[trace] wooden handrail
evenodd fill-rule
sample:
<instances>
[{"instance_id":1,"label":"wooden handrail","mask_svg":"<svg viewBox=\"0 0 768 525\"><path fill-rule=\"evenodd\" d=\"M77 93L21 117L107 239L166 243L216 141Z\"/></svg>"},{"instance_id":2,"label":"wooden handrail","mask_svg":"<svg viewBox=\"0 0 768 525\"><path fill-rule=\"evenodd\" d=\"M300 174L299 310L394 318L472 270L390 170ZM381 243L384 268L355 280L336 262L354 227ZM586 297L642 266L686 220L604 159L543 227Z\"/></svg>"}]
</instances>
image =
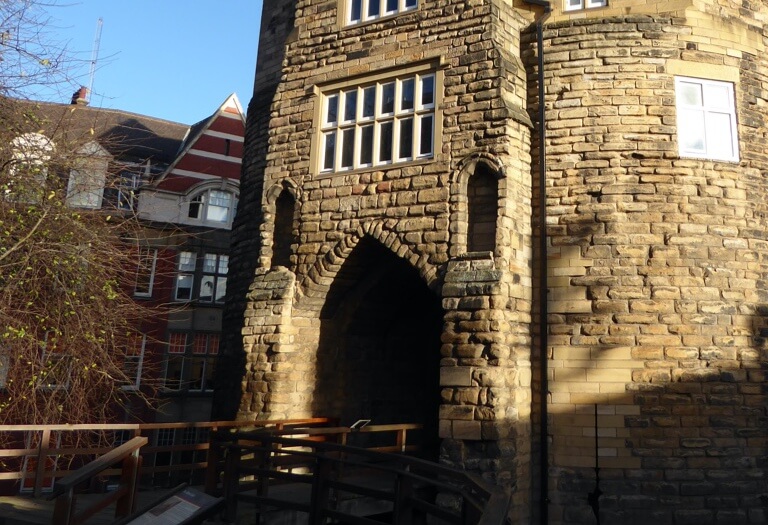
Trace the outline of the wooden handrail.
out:
<instances>
[{"instance_id":1,"label":"wooden handrail","mask_svg":"<svg viewBox=\"0 0 768 525\"><path fill-rule=\"evenodd\" d=\"M235 517L238 498L256 503L260 513L265 508L284 508L307 512L309 525L324 523L330 517L346 522L368 523L363 517L346 514L329 494L359 494L388 504L392 510L394 523L409 523L414 512L426 513L446 522L458 525L507 525L510 496L506 491L475 475L443 465L412 457L308 439L289 438L274 432L249 432L237 434L229 447L226 496L228 516ZM311 500L308 506L297 502L277 499L269 494L270 480L297 483L309 483L311 492ZM463 502L461 514L457 514L419 496L415 487L422 489L429 488L431 492L453 494ZM392 484L388 488L376 489L344 478L343 472L363 470L374 473L371 479ZM291 457L295 458L292 463L304 467L301 473L291 473L283 468ZM388 427L387 431L397 431L397 441L406 439L395 425ZM256 476L256 481L239 481L242 476ZM326 429L332 434L339 434L343 427ZM318 435L323 433L312 431L304 434ZM240 492L255 490L256 496L251 491L246 495ZM245 456L256 458L246 462Z\"/></svg>"},{"instance_id":2,"label":"wooden handrail","mask_svg":"<svg viewBox=\"0 0 768 525\"><path fill-rule=\"evenodd\" d=\"M99 457L73 473L64 477L56 482L52 493L48 499L54 499L60 494L79 484L89 480L93 477L137 451L143 446L148 443L148 438L144 437L135 437L127 442Z\"/></svg>"},{"instance_id":3,"label":"wooden handrail","mask_svg":"<svg viewBox=\"0 0 768 525\"><path fill-rule=\"evenodd\" d=\"M6 448L0 451L4 466L0 472L0 481L26 481L23 487L33 489L35 497L41 496L46 482L64 477L72 473L67 467L62 468L59 457L75 458L74 466L90 461L93 456L108 453L113 448L102 444L91 447L86 445L57 447L51 445L52 437L70 432L110 432L121 431L133 437L145 434L152 440L150 433L159 430L208 429L212 435L221 430L234 429L249 429L270 427L289 428L294 426L333 425L335 421L329 418L308 418L274 421L218 421L198 422L99 424L23 425L0 425L0 435L7 436L6 443L14 444L19 448ZM178 458L178 453L198 451L205 455L209 454L210 440L189 445L177 444L162 446L146 446L141 449L141 456L151 457L155 454L168 452ZM159 472L204 471L208 468L207 457L202 462L196 456L189 460L162 467L140 467L141 476L155 474ZM26 437L21 433L31 433L37 436L35 447L18 447ZM105 477L120 474L118 470L111 468L102 472ZM26 470L23 466L25 458L30 458L36 462ZM211 482L215 481L212 473Z\"/></svg>"},{"instance_id":4,"label":"wooden handrail","mask_svg":"<svg viewBox=\"0 0 768 525\"><path fill-rule=\"evenodd\" d=\"M55 504L52 520L52 525L76 525L83 522L111 504L116 503L116 517L126 516L134 511L136 501L137 479L140 463L139 449L149 441L147 437L135 437L124 444L103 455L71 474L66 476L55 483L53 492L48 499L55 499ZM107 495L93 503L81 512L76 515L76 498L75 491L76 487L89 481L118 462L122 462L122 471L120 483L117 490Z\"/></svg>"}]
</instances>

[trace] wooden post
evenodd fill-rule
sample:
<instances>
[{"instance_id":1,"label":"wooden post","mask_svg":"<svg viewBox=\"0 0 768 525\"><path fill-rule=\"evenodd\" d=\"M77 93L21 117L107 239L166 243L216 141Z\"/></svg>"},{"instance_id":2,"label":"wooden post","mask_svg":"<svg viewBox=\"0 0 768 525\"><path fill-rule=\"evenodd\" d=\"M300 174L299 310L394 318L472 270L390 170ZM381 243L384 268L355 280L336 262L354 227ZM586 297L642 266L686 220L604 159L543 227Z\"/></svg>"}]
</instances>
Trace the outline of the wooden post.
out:
<instances>
[{"instance_id":1,"label":"wooden post","mask_svg":"<svg viewBox=\"0 0 768 525\"><path fill-rule=\"evenodd\" d=\"M209 437L209 443L207 455L207 459L205 479L205 489L206 493L211 494L217 493L219 478L218 463L221 457L221 444L217 437L218 435L217 427L213 427L210 432Z\"/></svg>"},{"instance_id":2,"label":"wooden post","mask_svg":"<svg viewBox=\"0 0 768 525\"><path fill-rule=\"evenodd\" d=\"M136 495L138 486L137 482L142 460L138 448L123 460L121 475L120 486L126 488L126 493L116 501L115 517L122 517L130 515L135 509Z\"/></svg>"},{"instance_id":3,"label":"wooden post","mask_svg":"<svg viewBox=\"0 0 768 525\"><path fill-rule=\"evenodd\" d=\"M406 429L402 428L397 430L396 445L400 452L404 453L406 449Z\"/></svg>"},{"instance_id":4,"label":"wooden post","mask_svg":"<svg viewBox=\"0 0 768 525\"><path fill-rule=\"evenodd\" d=\"M48 428L44 428L39 443L35 475L34 492L34 497L39 498L42 493L42 486L44 481L45 475L49 444L50 444L51 430Z\"/></svg>"},{"instance_id":5,"label":"wooden post","mask_svg":"<svg viewBox=\"0 0 768 525\"><path fill-rule=\"evenodd\" d=\"M237 504L239 480L239 464L241 457L241 452L238 444L231 444L227 449L223 480L223 495L225 499L225 521L230 522L234 522L237 514Z\"/></svg>"},{"instance_id":6,"label":"wooden post","mask_svg":"<svg viewBox=\"0 0 768 525\"><path fill-rule=\"evenodd\" d=\"M321 455L318 455L313 480L310 507L310 513L308 523L310 525L320 525L326 522L324 510L327 510L330 491L329 486L326 482L332 471L332 462Z\"/></svg>"},{"instance_id":7,"label":"wooden post","mask_svg":"<svg viewBox=\"0 0 768 525\"><path fill-rule=\"evenodd\" d=\"M392 523L400 525L411 525L413 521L413 480L409 477L398 473L396 482Z\"/></svg>"},{"instance_id":8,"label":"wooden post","mask_svg":"<svg viewBox=\"0 0 768 525\"><path fill-rule=\"evenodd\" d=\"M71 525L75 509L75 502L74 487L70 487L66 492L58 497L55 502L51 522L52 525Z\"/></svg>"}]
</instances>

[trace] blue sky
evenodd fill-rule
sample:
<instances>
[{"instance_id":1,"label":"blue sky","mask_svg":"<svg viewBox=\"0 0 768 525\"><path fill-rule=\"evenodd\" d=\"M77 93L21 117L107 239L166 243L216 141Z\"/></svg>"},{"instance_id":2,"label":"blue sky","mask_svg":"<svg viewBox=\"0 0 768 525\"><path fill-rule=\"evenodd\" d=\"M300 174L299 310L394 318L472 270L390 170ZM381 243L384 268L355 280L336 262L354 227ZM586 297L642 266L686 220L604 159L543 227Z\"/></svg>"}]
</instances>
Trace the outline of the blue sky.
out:
<instances>
[{"instance_id":1,"label":"blue sky","mask_svg":"<svg viewBox=\"0 0 768 525\"><path fill-rule=\"evenodd\" d=\"M97 65L93 83L92 106L115 108L188 124L194 123L208 116L234 91L246 111L253 87L262 0L59 0L58 4L46 10L51 22L46 29L52 40L66 43L68 51L76 60L72 73L73 84L35 95L44 100L67 103L78 84L88 86L90 65L99 17L103 20Z\"/></svg>"}]
</instances>

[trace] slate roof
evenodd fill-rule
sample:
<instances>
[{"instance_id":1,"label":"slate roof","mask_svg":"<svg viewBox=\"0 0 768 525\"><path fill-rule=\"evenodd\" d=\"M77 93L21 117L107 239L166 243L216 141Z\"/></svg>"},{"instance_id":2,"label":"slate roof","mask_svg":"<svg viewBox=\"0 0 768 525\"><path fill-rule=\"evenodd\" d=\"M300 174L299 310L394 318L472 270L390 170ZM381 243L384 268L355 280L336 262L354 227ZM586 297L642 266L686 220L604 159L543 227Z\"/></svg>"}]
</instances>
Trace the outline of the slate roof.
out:
<instances>
[{"instance_id":1,"label":"slate roof","mask_svg":"<svg viewBox=\"0 0 768 525\"><path fill-rule=\"evenodd\" d=\"M41 133L49 137L55 143L62 141L83 142L94 139L111 154L123 161L141 161L151 159L152 164L168 165L175 159L190 129L188 125L118 110L89 107L84 105L62 104L40 102L14 101L29 117L22 126L28 127L19 132L33 131Z\"/></svg>"}]
</instances>

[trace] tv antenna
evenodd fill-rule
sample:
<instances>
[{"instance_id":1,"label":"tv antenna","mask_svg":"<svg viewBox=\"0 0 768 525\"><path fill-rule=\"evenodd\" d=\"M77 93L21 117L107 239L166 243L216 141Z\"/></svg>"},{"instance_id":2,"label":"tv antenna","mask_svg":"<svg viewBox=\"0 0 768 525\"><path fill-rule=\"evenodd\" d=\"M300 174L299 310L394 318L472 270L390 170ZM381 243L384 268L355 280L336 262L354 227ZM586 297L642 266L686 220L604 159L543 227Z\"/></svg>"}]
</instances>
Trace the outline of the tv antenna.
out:
<instances>
[{"instance_id":1,"label":"tv antenna","mask_svg":"<svg viewBox=\"0 0 768 525\"><path fill-rule=\"evenodd\" d=\"M95 73L96 65L98 58L101 35L103 23L103 19L100 17L97 22L96 34L95 35L90 64L89 81L87 92L87 100L90 102Z\"/></svg>"}]
</instances>

